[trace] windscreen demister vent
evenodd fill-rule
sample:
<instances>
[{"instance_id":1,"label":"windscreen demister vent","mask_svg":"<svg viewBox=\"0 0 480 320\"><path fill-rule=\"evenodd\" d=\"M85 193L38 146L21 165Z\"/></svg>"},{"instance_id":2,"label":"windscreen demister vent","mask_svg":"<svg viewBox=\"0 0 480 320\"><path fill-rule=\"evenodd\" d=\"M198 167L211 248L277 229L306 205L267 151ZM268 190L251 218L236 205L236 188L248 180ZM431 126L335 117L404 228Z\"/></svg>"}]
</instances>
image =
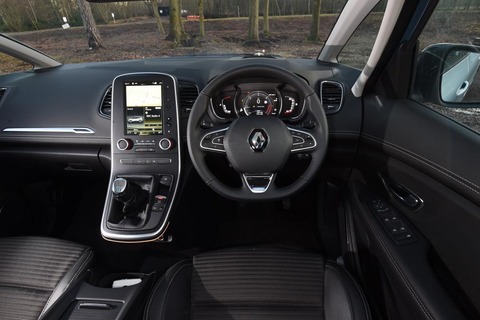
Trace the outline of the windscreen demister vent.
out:
<instances>
[{"instance_id":1,"label":"windscreen demister vent","mask_svg":"<svg viewBox=\"0 0 480 320\"><path fill-rule=\"evenodd\" d=\"M100 115L104 117L109 119L111 118L112 102L112 87L109 87L105 93L103 98L101 102L99 111Z\"/></svg>"},{"instance_id":2,"label":"windscreen demister vent","mask_svg":"<svg viewBox=\"0 0 480 320\"><path fill-rule=\"evenodd\" d=\"M180 86L180 103L182 115L188 115L192 109L194 103L199 95L197 86L193 83L189 82L181 82L183 81L179 82Z\"/></svg>"},{"instance_id":3,"label":"windscreen demister vent","mask_svg":"<svg viewBox=\"0 0 480 320\"><path fill-rule=\"evenodd\" d=\"M329 81L322 81L320 88L320 94L321 102L326 114L330 114L338 112L341 109L343 101L343 88L341 84L337 82Z\"/></svg>"}]
</instances>

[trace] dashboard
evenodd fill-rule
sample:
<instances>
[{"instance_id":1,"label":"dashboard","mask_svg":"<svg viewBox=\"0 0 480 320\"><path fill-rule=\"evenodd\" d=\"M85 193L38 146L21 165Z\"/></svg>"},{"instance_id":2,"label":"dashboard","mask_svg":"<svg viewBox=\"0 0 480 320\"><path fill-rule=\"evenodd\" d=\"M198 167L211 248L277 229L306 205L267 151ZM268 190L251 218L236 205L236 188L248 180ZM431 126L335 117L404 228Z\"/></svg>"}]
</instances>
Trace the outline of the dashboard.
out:
<instances>
[{"instance_id":1,"label":"dashboard","mask_svg":"<svg viewBox=\"0 0 480 320\"><path fill-rule=\"evenodd\" d=\"M122 221L121 214L113 214L103 219L104 237L116 241L143 241L146 233L149 238L159 237L166 226L169 213L175 206L174 201L187 200L181 191L192 175L192 165L186 146L186 128L193 105L209 82L232 69L248 66L272 66L289 70L305 82L319 98L327 115L329 140L327 157L323 167L344 168L341 173L329 169L328 174L348 175L348 164L353 162L361 126L361 102L351 94L350 90L359 74L359 70L309 59L247 58L236 56L210 56L206 57L178 57L116 62L107 62L65 65L48 70L30 71L0 76L0 162L5 169L2 176L6 182L33 179L45 175L79 179L102 176L109 177L108 192L122 185L122 179L129 179L148 192L148 205L144 214L149 214L161 206L154 219ZM256 117L268 117L277 118L286 124L291 132L305 132L311 128L304 96L294 88L278 79L251 76L226 83L208 97L207 115L203 122L208 130L227 127L237 119ZM279 175L277 181L287 181L304 163L306 159L300 148L287 161L285 179ZM214 151L207 159L214 167L225 168L224 179L230 179L224 153ZM112 199L107 199L104 211L123 212ZM265 178L247 176L247 180L256 182ZM294 136L296 140L308 139Z\"/></svg>"}]
</instances>

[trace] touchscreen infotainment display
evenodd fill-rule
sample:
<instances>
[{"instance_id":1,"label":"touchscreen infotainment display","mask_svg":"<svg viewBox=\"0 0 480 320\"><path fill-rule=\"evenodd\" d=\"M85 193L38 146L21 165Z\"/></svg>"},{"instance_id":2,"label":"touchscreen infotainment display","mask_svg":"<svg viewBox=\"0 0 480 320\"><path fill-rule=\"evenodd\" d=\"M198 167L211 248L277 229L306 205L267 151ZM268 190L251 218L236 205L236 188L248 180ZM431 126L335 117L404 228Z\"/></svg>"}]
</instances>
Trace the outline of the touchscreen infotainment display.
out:
<instances>
[{"instance_id":1,"label":"touchscreen infotainment display","mask_svg":"<svg viewBox=\"0 0 480 320\"><path fill-rule=\"evenodd\" d=\"M139 81L135 82L125 82L125 125L125 135L159 135L163 133L162 110L162 83L158 81Z\"/></svg>"}]
</instances>

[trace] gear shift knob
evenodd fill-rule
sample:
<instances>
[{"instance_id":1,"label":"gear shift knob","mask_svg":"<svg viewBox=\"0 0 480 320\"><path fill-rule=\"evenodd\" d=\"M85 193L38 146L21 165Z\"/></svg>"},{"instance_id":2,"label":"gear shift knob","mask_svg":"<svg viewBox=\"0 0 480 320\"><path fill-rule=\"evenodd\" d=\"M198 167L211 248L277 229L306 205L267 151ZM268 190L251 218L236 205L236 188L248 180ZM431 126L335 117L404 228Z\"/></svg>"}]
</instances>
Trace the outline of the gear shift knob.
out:
<instances>
[{"instance_id":1,"label":"gear shift knob","mask_svg":"<svg viewBox=\"0 0 480 320\"><path fill-rule=\"evenodd\" d=\"M128 215L137 215L141 211L142 207L146 204L146 200L148 196L148 192L142 189L138 184L131 182L124 178L117 178L113 181L112 188L113 196L117 201L122 202L124 206L122 212Z\"/></svg>"}]
</instances>

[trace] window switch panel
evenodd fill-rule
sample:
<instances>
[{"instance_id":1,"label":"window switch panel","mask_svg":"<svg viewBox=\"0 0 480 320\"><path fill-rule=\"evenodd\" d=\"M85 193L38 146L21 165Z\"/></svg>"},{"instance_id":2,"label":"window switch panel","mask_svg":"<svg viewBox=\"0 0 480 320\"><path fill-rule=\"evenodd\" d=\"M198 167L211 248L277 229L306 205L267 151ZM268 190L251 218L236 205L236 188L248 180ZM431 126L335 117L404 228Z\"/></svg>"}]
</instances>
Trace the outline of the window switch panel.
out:
<instances>
[{"instance_id":1,"label":"window switch panel","mask_svg":"<svg viewBox=\"0 0 480 320\"><path fill-rule=\"evenodd\" d=\"M408 228L399 215L393 210L391 206L384 201L379 199L370 201L371 207L376 214L375 215L381 224L392 239L397 245L402 245L411 243L416 240L414 235Z\"/></svg>"}]
</instances>

